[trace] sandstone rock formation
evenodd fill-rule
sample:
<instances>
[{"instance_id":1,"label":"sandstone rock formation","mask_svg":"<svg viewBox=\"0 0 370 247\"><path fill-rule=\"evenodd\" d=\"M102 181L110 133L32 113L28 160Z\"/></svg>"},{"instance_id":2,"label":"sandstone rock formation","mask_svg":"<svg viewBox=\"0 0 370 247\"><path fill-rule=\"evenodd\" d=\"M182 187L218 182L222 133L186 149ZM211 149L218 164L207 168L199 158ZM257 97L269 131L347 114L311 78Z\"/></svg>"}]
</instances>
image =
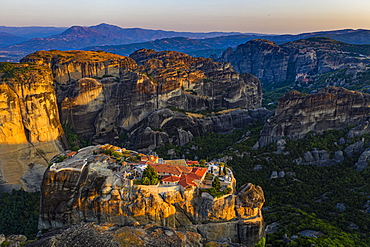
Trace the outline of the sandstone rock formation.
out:
<instances>
[{"instance_id":1,"label":"sandstone rock formation","mask_svg":"<svg viewBox=\"0 0 370 247\"><path fill-rule=\"evenodd\" d=\"M53 86L53 80L51 72L48 68L42 66L22 64L1 63L0 68L0 153L1 158L0 163L0 180L2 181L1 190L9 190L20 187L23 181L26 188L27 186L27 180L20 181L20 177L28 171L30 163L42 165L44 169L33 169L39 174L43 174L50 159L52 157L64 149L62 140L63 136L63 130L59 118L56 96ZM28 184L32 187L36 184Z\"/></svg>"},{"instance_id":2,"label":"sandstone rock formation","mask_svg":"<svg viewBox=\"0 0 370 247\"><path fill-rule=\"evenodd\" d=\"M327 87L314 94L303 95L295 91L289 92L279 99L279 103L274 116L265 125L261 132L261 136L259 142L259 146L264 146L277 141L283 137L296 138L300 138L310 131L322 132L326 130L344 128L349 125L357 125L367 120L370 112L370 95L363 93L347 90L343 88Z\"/></svg>"},{"instance_id":3,"label":"sandstone rock formation","mask_svg":"<svg viewBox=\"0 0 370 247\"><path fill-rule=\"evenodd\" d=\"M21 61L47 65L51 68L55 80L59 83L58 90L58 101L60 106L61 118L62 123L68 123L82 137L87 141L102 143L117 141L120 136L132 133L136 137L137 130L136 125L141 121L150 121L145 119L155 111L170 107L181 110L194 112L236 108L251 109L260 108L262 93L259 80L250 74L240 74L235 72L229 63L217 63L205 58L195 58L179 52L156 52L152 50L142 49L132 54L130 58L102 52L62 51L42 51L30 54ZM173 141L174 144L183 144L200 133L177 128L180 136ZM142 142L137 145L146 148L156 146L156 144ZM205 127L208 132L214 129ZM172 121L174 125L180 121Z\"/></svg>"},{"instance_id":4,"label":"sandstone rock formation","mask_svg":"<svg viewBox=\"0 0 370 247\"><path fill-rule=\"evenodd\" d=\"M69 126L86 141L103 143L124 141L119 138L127 136L134 139L124 144L132 145L137 139L137 134L146 132L133 127L146 118L154 111L169 107L178 108L188 111L195 111L236 108L251 109L261 107L261 86L259 80L249 74L240 75L234 71L229 63L216 63L210 59L194 58L182 53L174 52L155 52L151 50L141 50L133 54L131 58L103 52L81 51L38 51L23 58L20 64L0 63L0 74L1 78L0 93L1 116L0 121L0 153L2 157L0 164L0 181L3 189L19 188L22 183L24 188L34 191L40 186L36 184L26 184L36 180L27 175L20 179L28 170L29 175L41 170L39 166L30 171L28 164L40 164L46 166L50 158L64 149L62 140L64 136L60 122ZM174 127L178 133L178 137L173 138L173 143L181 145L189 141L194 136L218 129L226 132L230 130L227 123L219 123L213 128L205 127L205 131L193 132ZM143 141L137 145L147 149L157 147L156 143ZM242 120L235 118L235 121L249 122L249 120ZM56 98L54 86L59 94ZM170 121L174 124L179 124L179 121ZM233 122L230 126L239 125ZM164 135L171 136L172 132ZM191 129L201 128L198 126Z\"/></svg>"},{"instance_id":5,"label":"sandstone rock formation","mask_svg":"<svg viewBox=\"0 0 370 247\"><path fill-rule=\"evenodd\" d=\"M28 55L19 61L22 63L34 63L40 65L45 65L51 69L53 74L53 79L59 83L64 84L75 81L85 77L101 77L109 75L116 76L123 74L126 69L134 69L137 67L136 62L128 57L126 57L110 53L103 52L83 51L66 51L52 50L50 51L38 51Z\"/></svg>"},{"instance_id":6,"label":"sandstone rock formation","mask_svg":"<svg viewBox=\"0 0 370 247\"><path fill-rule=\"evenodd\" d=\"M345 43L335 41L329 38L311 38L304 40L299 40L280 45L277 45L271 41L260 39L248 41L247 43L240 45L234 51L230 48L225 51L220 61L230 62L238 73L250 73L259 78L262 82L267 84L280 83L286 80L294 80L297 74L301 73L310 75L317 74L321 74L348 67L365 64L369 64L370 60L360 56L360 53L356 53L354 48L355 56L349 50Z\"/></svg>"},{"instance_id":7,"label":"sandstone rock formation","mask_svg":"<svg viewBox=\"0 0 370 247\"><path fill-rule=\"evenodd\" d=\"M85 223L85 224L82 223L60 229L51 231L42 235L38 240L27 245L27 247L58 247L67 246L71 247L90 246L96 247L101 246L109 247L144 246L164 246L162 247L185 246L194 247L203 246L201 235L195 232L183 231L177 231L169 227L161 227L149 224L137 226L113 224L111 223L106 223L99 225Z\"/></svg>"},{"instance_id":8,"label":"sandstone rock formation","mask_svg":"<svg viewBox=\"0 0 370 247\"><path fill-rule=\"evenodd\" d=\"M65 226L83 221L100 223L104 222L121 223L138 222L142 224L153 224L172 227L178 230L198 231L208 241L229 238L234 242L249 243L257 243L263 232L261 209L264 202L264 196L261 187L250 184L244 185L237 193L229 194L219 198L214 198L208 194L192 188L183 190L179 189L180 185L176 186L164 187L137 185L131 185L128 179L123 179L121 170L125 168L113 158L101 152L102 145L86 147L81 150L72 158L67 159L60 163L55 163L45 173L42 185L42 192L39 228L46 229Z\"/></svg>"}]
</instances>

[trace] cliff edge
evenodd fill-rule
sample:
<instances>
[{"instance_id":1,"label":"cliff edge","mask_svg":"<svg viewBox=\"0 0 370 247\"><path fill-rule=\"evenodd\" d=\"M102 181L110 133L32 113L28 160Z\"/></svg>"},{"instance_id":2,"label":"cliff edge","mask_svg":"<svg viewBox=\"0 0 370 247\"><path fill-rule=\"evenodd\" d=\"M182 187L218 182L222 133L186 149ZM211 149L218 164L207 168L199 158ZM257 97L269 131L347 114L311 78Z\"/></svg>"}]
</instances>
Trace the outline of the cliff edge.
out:
<instances>
[{"instance_id":1,"label":"cliff edge","mask_svg":"<svg viewBox=\"0 0 370 247\"><path fill-rule=\"evenodd\" d=\"M56 95L53 86L53 78L50 70L43 66L27 64L7 63L0 63L0 154L1 158L0 163L0 184L1 190L19 189L22 184L25 190L32 191L39 191L39 180L41 179L50 159L64 149L63 134L63 130L59 120L59 116Z\"/></svg>"}]
</instances>

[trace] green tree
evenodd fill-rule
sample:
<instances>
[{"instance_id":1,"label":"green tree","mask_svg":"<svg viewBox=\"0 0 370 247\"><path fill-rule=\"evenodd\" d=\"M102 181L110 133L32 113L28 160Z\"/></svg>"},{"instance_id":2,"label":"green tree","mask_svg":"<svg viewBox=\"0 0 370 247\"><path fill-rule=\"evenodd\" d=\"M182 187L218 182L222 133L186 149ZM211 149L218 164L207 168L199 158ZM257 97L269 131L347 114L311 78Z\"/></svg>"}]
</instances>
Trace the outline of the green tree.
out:
<instances>
[{"instance_id":1,"label":"green tree","mask_svg":"<svg viewBox=\"0 0 370 247\"><path fill-rule=\"evenodd\" d=\"M153 167L149 165L148 165L146 169L144 170L142 179L142 183L148 185L154 185L158 184L159 180L159 176L158 176L157 172L155 172Z\"/></svg>"},{"instance_id":2,"label":"green tree","mask_svg":"<svg viewBox=\"0 0 370 247\"><path fill-rule=\"evenodd\" d=\"M150 181L148 177L143 177L142 180L142 184L147 185L151 184L150 183Z\"/></svg>"},{"instance_id":3,"label":"green tree","mask_svg":"<svg viewBox=\"0 0 370 247\"><path fill-rule=\"evenodd\" d=\"M217 176L213 179L212 183L212 187L216 189L216 191L219 191L221 187L220 180L218 176Z\"/></svg>"}]
</instances>

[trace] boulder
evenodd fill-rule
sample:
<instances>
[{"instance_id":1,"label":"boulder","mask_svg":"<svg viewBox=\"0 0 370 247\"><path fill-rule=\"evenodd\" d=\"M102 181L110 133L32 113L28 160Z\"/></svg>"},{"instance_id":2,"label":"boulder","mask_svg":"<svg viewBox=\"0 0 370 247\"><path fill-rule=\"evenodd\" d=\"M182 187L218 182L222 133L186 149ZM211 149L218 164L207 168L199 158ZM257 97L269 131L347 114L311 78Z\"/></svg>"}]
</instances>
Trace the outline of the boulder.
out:
<instances>
[{"instance_id":1,"label":"boulder","mask_svg":"<svg viewBox=\"0 0 370 247\"><path fill-rule=\"evenodd\" d=\"M370 156L370 148L367 149L360 155L358 160L356 164L355 163L356 169L356 171L361 171L365 169L368 165L368 160Z\"/></svg>"},{"instance_id":2,"label":"boulder","mask_svg":"<svg viewBox=\"0 0 370 247\"><path fill-rule=\"evenodd\" d=\"M4 234L0 234L0 246L6 239L6 238Z\"/></svg>"},{"instance_id":3,"label":"boulder","mask_svg":"<svg viewBox=\"0 0 370 247\"><path fill-rule=\"evenodd\" d=\"M340 163L344 161L345 157L344 159L343 151L339 151L341 150L337 151L334 153L334 156L332 160L336 163Z\"/></svg>"},{"instance_id":4,"label":"boulder","mask_svg":"<svg viewBox=\"0 0 370 247\"><path fill-rule=\"evenodd\" d=\"M278 172L276 171L272 171L270 178L271 179L279 178L278 177Z\"/></svg>"},{"instance_id":5,"label":"boulder","mask_svg":"<svg viewBox=\"0 0 370 247\"><path fill-rule=\"evenodd\" d=\"M339 163L334 160L335 156L333 159L330 159L330 157L329 153L324 150L311 150L313 151L309 151L303 154L303 158L299 158L294 161L298 164L307 165L311 165L324 166L331 165L335 163ZM339 161L340 157L340 153L338 153L336 152L338 157L337 158Z\"/></svg>"},{"instance_id":6,"label":"boulder","mask_svg":"<svg viewBox=\"0 0 370 247\"><path fill-rule=\"evenodd\" d=\"M344 150L344 151L346 155L347 156L351 157L355 154L353 153L359 153L364 151L365 150L364 147L364 139L363 139L359 141L346 147Z\"/></svg>"}]
</instances>

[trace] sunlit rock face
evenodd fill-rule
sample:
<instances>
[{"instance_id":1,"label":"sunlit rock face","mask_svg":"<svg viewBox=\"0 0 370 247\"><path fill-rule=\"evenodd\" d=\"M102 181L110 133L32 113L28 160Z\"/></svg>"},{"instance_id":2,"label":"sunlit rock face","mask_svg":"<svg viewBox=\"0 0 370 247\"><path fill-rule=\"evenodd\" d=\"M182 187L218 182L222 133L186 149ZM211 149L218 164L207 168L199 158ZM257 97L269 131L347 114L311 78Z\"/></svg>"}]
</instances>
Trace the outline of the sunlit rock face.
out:
<instances>
[{"instance_id":1,"label":"sunlit rock face","mask_svg":"<svg viewBox=\"0 0 370 247\"><path fill-rule=\"evenodd\" d=\"M122 133L128 134L129 138L137 133L135 126L156 111L164 108L171 107L188 111L202 111L216 109L229 109L233 108L254 109L260 107L262 94L260 82L257 78L249 74L240 74L234 71L229 63L217 63L209 59L192 57L182 53L169 51L163 52L143 49L134 53L129 57L120 56L103 52L75 51L62 52L58 51L40 51L27 56L21 61L45 64L51 68L55 79L59 84L57 88L62 123L69 123L79 135L88 141L101 143L117 141ZM176 139L174 143L185 143L198 134L189 132L189 137L184 136ZM154 142L145 147L142 143L138 145L145 148L157 146ZM129 140L128 146L134 144Z\"/></svg>"},{"instance_id":2,"label":"sunlit rock face","mask_svg":"<svg viewBox=\"0 0 370 247\"><path fill-rule=\"evenodd\" d=\"M22 183L26 189L29 181L20 179L26 172L30 172L43 173L42 169L38 168L33 169L33 165L27 166L32 163L44 166L44 171L48 164L48 160L56 154L63 150L63 131L60 123L59 118L56 96L53 86L53 81L51 71L43 66L4 63L0 65L0 74L1 78L0 87L0 172L2 183L1 188L7 190L20 187Z\"/></svg>"},{"instance_id":3,"label":"sunlit rock face","mask_svg":"<svg viewBox=\"0 0 370 247\"><path fill-rule=\"evenodd\" d=\"M131 58L104 52L82 51L66 51L52 50L50 51L38 51L27 56L19 61L22 63L35 63L41 65L47 65L52 71L54 80L61 84L66 84L70 82L73 82L85 77L101 77L109 75L118 76L123 73L125 69L136 69L136 63Z\"/></svg>"},{"instance_id":4,"label":"sunlit rock face","mask_svg":"<svg viewBox=\"0 0 370 247\"><path fill-rule=\"evenodd\" d=\"M310 131L322 132L326 130L335 129L341 129L351 125L357 125L367 120L370 112L370 94L347 90L343 88L330 87L320 90L318 93L306 95L301 94L295 91L289 92L279 99L278 106L276 110L275 115L263 128L259 142L262 147L283 137L300 138Z\"/></svg>"},{"instance_id":5,"label":"sunlit rock face","mask_svg":"<svg viewBox=\"0 0 370 247\"><path fill-rule=\"evenodd\" d=\"M107 147L98 145L85 148L81 150L74 156L51 166L45 173L42 185L42 193L39 228L46 229L68 225L83 221L100 223L107 222L126 224L130 222L138 222L142 224L155 224L161 226L169 226L179 230L187 230L198 231L201 235L209 240L217 240L229 237L234 242L248 243L248 241L256 243L263 234L263 220L261 211L264 201L264 195L261 187L248 184L241 187L239 191L215 199L207 193L203 193L196 188L191 187L184 189L179 185L175 186L156 186L134 185L122 177L125 167L117 163L116 158L112 158L100 150Z\"/></svg>"}]
</instances>

